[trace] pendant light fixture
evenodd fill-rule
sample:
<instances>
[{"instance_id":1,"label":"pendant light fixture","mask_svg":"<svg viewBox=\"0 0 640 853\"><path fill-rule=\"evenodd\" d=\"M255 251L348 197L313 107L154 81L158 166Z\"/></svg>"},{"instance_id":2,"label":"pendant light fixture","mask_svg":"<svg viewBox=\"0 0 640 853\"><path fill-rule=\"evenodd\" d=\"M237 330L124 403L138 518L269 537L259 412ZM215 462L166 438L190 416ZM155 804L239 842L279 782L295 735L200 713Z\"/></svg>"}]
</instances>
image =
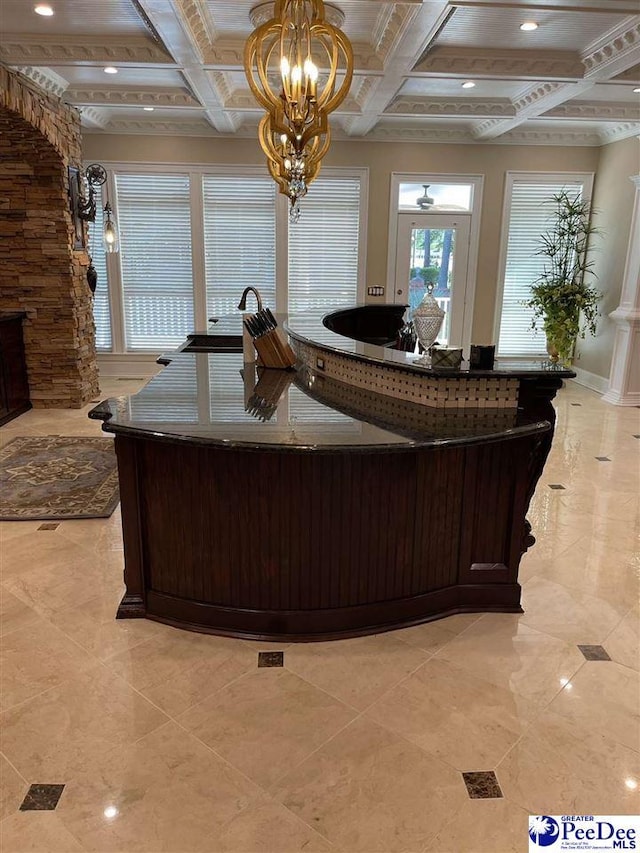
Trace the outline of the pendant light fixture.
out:
<instances>
[{"instance_id":1,"label":"pendant light fixture","mask_svg":"<svg viewBox=\"0 0 640 853\"><path fill-rule=\"evenodd\" d=\"M276 0L272 17L260 24L246 42L244 58L244 69L251 89L257 101L267 111L259 127L259 142L268 159L268 167L281 192L289 197L291 204L291 219L296 220L299 215L299 202L318 173L330 141L328 115L342 103L348 94L353 74L353 52L349 40L339 27L329 22L323 0ZM333 7L328 8L333 14L342 15Z\"/></svg>"}]
</instances>

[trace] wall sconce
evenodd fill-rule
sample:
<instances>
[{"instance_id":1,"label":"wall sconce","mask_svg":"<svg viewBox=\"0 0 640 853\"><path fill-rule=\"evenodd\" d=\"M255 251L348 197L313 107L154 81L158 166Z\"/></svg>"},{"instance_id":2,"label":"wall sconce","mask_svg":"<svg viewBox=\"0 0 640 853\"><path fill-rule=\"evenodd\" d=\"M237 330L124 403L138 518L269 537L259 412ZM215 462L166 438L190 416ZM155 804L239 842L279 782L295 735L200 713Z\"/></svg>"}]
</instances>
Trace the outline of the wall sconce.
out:
<instances>
[{"instance_id":1,"label":"wall sconce","mask_svg":"<svg viewBox=\"0 0 640 853\"><path fill-rule=\"evenodd\" d=\"M91 164L85 169L84 176L88 190L87 196L82 195L78 198L77 209L77 215L82 221L95 222L97 212L96 203L96 187L106 185L107 177L106 169L99 164ZM119 251L119 239L117 226L110 203L107 197L103 212L103 241L105 251L110 253Z\"/></svg>"},{"instance_id":2,"label":"wall sconce","mask_svg":"<svg viewBox=\"0 0 640 853\"><path fill-rule=\"evenodd\" d=\"M247 40L244 57L244 69L250 87L257 101L267 112L260 125L259 142L268 160L269 171L291 203L291 220L296 221L299 216L299 202L319 172L321 161L329 146L330 135L327 117L346 99L353 76L353 50L349 40L339 27L329 22L323 0L275 0L273 16L257 27ZM252 10L252 18L260 19L265 3ZM334 17L342 15L336 8L328 7Z\"/></svg>"}]
</instances>

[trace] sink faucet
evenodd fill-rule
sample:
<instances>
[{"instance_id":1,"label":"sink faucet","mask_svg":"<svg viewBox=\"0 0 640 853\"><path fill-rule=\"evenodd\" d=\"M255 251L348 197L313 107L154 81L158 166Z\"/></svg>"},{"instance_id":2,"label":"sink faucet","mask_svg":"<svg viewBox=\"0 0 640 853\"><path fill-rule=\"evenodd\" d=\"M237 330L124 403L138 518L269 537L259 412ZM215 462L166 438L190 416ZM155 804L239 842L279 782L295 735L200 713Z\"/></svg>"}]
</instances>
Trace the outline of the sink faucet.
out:
<instances>
[{"instance_id":1,"label":"sink faucet","mask_svg":"<svg viewBox=\"0 0 640 853\"><path fill-rule=\"evenodd\" d=\"M246 310L246 305L247 295L250 291L253 292L257 300L258 311L262 311L263 306L261 296L259 292L256 288L252 286L247 286L244 290L242 294L241 299L237 307L239 310L244 311Z\"/></svg>"}]
</instances>

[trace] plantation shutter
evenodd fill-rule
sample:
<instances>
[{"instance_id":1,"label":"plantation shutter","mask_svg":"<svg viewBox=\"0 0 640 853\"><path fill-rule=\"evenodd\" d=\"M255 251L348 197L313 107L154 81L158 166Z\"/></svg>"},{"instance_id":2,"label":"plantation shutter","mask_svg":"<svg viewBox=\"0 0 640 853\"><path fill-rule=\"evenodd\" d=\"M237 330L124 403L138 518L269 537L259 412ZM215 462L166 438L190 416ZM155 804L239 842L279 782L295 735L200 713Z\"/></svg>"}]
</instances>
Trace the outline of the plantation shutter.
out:
<instances>
[{"instance_id":1,"label":"plantation shutter","mask_svg":"<svg viewBox=\"0 0 640 853\"><path fill-rule=\"evenodd\" d=\"M276 227L275 200L276 185L269 176L204 176L203 182L206 298L208 317L235 313L243 290L250 285L259 289L265 304L275 309L275 231ZM256 305L251 297L247 308L252 312Z\"/></svg>"},{"instance_id":2,"label":"plantation shutter","mask_svg":"<svg viewBox=\"0 0 640 853\"><path fill-rule=\"evenodd\" d=\"M116 176L125 337L127 350L161 350L179 345L194 328L189 176L185 175L138 175L122 174Z\"/></svg>"},{"instance_id":3,"label":"plantation shutter","mask_svg":"<svg viewBox=\"0 0 640 853\"><path fill-rule=\"evenodd\" d=\"M360 178L337 178L320 176L312 185L301 203L301 214L299 222L289 224L289 258L288 311L293 314L315 309L325 310L355 304L358 299L358 253L360 206Z\"/></svg>"},{"instance_id":4,"label":"plantation shutter","mask_svg":"<svg viewBox=\"0 0 640 853\"><path fill-rule=\"evenodd\" d=\"M498 350L500 356L543 355L546 351L546 340L542 329L532 330L531 323L534 312L523 304L530 298L531 286L542 272L544 267L544 258L537 254L541 235L551 227L555 206L551 198L564 189L574 196L583 192L583 182L538 182L517 181L513 183L508 216L508 238Z\"/></svg>"},{"instance_id":5,"label":"plantation shutter","mask_svg":"<svg viewBox=\"0 0 640 853\"><path fill-rule=\"evenodd\" d=\"M109 351L112 347L110 306L109 301L109 291L106 264L106 256L103 243L103 205L101 187L96 187L96 217L94 222L88 224L88 249L98 276L98 282L94 296L93 309L94 320L96 329L96 347L98 351Z\"/></svg>"}]
</instances>

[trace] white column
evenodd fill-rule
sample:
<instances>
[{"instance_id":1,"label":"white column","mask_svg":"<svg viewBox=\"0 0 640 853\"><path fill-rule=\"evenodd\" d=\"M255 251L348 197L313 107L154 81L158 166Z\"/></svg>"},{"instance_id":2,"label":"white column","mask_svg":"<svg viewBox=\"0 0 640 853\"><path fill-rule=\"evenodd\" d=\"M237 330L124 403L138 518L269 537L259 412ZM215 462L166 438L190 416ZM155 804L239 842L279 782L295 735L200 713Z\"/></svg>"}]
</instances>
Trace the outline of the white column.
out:
<instances>
[{"instance_id":1,"label":"white column","mask_svg":"<svg viewBox=\"0 0 640 853\"><path fill-rule=\"evenodd\" d=\"M628 250L626 260L620 304L609 316L617 325L613 350L609 389L603 396L603 400L618 405L640 405L640 174L629 178L635 183L635 196Z\"/></svg>"}]
</instances>

